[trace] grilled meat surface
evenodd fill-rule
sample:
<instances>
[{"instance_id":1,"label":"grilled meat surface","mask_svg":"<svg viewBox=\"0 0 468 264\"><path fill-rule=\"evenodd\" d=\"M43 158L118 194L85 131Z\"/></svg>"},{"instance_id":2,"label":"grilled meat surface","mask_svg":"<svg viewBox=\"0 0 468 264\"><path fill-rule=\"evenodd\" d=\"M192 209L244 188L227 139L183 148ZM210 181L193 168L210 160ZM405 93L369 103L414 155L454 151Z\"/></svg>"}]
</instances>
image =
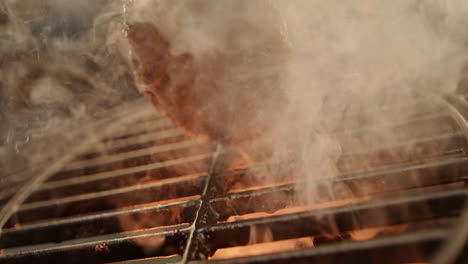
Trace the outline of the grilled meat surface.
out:
<instances>
[{"instance_id":1,"label":"grilled meat surface","mask_svg":"<svg viewBox=\"0 0 468 264\"><path fill-rule=\"evenodd\" d=\"M130 46L132 64L137 82L143 93L151 96L151 100L158 110L186 129L191 134L229 143L239 142L263 134L274 124L274 120L283 109L286 103L286 97L280 88L282 79L283 68L288 55L288 47L284 37L278 12L264 0L231 0L222 2L190 0L174 9L174 3L167 1L150 1L142 7L135 3L129 4L127 16L128 30L127 34ZM199 31L192 35L184 32L184 26L197 25ZM214 21L219 21L219 16L227 16L217 26ZM147 12L154 16L145 17L142 13ZM189 43L199 41L203 43Z\"/></svg>"}]
</instances>

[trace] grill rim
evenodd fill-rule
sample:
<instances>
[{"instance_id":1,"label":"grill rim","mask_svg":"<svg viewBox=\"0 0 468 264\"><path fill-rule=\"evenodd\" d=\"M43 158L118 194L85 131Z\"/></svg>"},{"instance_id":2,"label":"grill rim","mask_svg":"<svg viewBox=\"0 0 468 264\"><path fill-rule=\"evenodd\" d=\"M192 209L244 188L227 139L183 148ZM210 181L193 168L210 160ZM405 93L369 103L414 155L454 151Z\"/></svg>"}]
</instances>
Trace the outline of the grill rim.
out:
<instances>
[{"instance_id":1,"label":"grill rim","mask_svg":"<svg viewBox=\"0 0 468 264\"><path fill-rule=\"evenodd\" d=\"M465 201L465 204L462 210L462 213L454 227L449 232L450 236L443 241L442 246L439 247L436 253L432 258L432 263L437 264L454 263L468 242L468 218L468 201ZM468 123L467 119L468 107L468 102L456 96L448 95L442 97L436 97L440 102L441 100L453 114L455 119L463 129L466 138L468 139Z\"/></svg>"},{"instance_id":2,"label":"grill rim","mask_svg":"<svg viewBox=\"0 0 468 264\"><path fill-rule=\"evenodd\" d=\"M68 152L41 172L34 177L14 195L0 211L0 236L4 226L20 205L29 197L31 193L49 177L60 170L63 166L73 160L78 155L87 149L90 145L94 144L101 139L98 137L83 137L87 139L87 142L76 146L73 150ZM117 109L108 117L93 123L85 132L98 133L104 136L116 130L118 130L120 125L131 122L131 121L149 116L153 114L140 100L136 100L121 107L122 110ZM72 138L83 138L82 136L83 130L71 130L70 132ZM128 113L127 109L135 109L135 112Z\"/></svg>"}]
</instances>

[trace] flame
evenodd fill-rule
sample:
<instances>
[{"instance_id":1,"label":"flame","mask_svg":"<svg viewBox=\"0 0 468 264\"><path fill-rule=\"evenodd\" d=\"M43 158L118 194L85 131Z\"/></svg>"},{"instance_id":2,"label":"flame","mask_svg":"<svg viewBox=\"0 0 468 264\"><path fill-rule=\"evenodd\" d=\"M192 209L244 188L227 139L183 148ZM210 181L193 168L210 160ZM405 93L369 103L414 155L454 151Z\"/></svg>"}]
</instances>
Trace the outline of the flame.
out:
<instances>
[{"instance_id":1,"label":"flame","mask_svg":"<svg viewBox=\"0 0 468 264\"><path fill-rule=\"evenodd\" d=\"M228 218L225 222L233 222L243 220L247 220L252 219L269 217L279 215L299 213L311 210L330 208L342 206L359 203L372 199L369 197L363 197L361 198L357 198L325 202L312 205L307 205L284 208L275 211L274 213L260 212L251 213L239 216L240 215L233 215Z\"/></svg>"}]
</instances>

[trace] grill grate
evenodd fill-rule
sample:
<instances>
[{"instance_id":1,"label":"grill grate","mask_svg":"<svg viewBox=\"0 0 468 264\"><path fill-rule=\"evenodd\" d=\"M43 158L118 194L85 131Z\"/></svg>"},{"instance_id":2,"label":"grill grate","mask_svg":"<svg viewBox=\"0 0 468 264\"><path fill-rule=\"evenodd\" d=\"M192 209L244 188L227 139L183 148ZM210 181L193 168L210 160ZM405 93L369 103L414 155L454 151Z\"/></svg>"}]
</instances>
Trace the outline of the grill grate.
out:
<instances>
[{"instance_id":1,"label":"grill grate","mask_svg":"<svg viewBox=\"0 0 468 264\"><path fill-rule=\"evenodd\" d=\"M432 102L421 106L422 111L415 113L410 120L395 120L390 124L376 126L374 121L367 119L360 123L366 126L335 134L345 150L337 165L341 176L332 179L319 177L314 184L320 198L312 207L299 197L307 183L297 183L294 175L295 161L255 164L247 168L226 170L226 160L235 150L188 137L164 118L154 117L150 106L144 105L123 118L117 114L74 138L91 138L90 142L71 148L76 149L48 170L34 177L20 192L5 190L0 193L0 201L6 204L1 214L4 224L0 239L0 248L4 248L0 263L101 263L120 262L141 263L285 263L403 263L426 262L443 242L461 214L467 197L466 182L468 178L467 133L458 114L464 112L459 101L449 104ZM380 131L391 131L398 142L387 146L378 143ZM264 178L254 176L263 171L275 171L275 177ZM296 241L298 246L291 248L287 241ZM283 252L269 251L269 247L282 249ZM252 234L258 234L258 241L252 242ZM243 256L235 257L232 252L242 252ZM262 235L268 234L268 241L262 241ZM418 133L408 133L418 126ZM467 260L465 250L460 260ZM368 238L358 238L370 234Z\"/></svg>"}]
</instances>

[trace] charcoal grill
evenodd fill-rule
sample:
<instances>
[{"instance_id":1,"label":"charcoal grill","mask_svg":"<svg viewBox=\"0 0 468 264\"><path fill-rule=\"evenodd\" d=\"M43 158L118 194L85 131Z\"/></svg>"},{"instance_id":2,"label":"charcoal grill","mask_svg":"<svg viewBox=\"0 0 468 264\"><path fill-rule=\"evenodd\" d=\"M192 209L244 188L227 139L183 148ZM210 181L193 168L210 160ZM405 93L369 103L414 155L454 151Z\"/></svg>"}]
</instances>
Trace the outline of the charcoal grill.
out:
<instances>
[{"instance_id":1,"label":"charcoal grill","mask_svg":"<svg viewBox=\"0 0 468 264\"><path fill-rule=\"evenodd\" d=\"M375 127L372 119L363 120L359 126L343 135L348 145L338 162L340 177L317 179L315 186L320 198L313 207L304 204L297 194L304 185L294 182L294 162L252 164L247 168L226 169L226 158L235 150L198 139L192 139L166 119L155 114L149 104L137 102L131 111L116 114L73 134L74 144L67 146L67 154L48 162L47 166L7 176L21 186L18 190L7 188L8 180L3 180L1 222L3 227L0 237L0 263L288 263L424 263L433 259L438 263L466 263L468 253L466 240L467 214L466 204L468 171L467 143L468 125L464 117L468 116L468 107L462 97L451 96L444 99L424 98L414 104L423 104L411 119ZM399 144L368 147L354 153L352 144L362 145L383 129L395 131ZM269 240L252 242L251 234L268 229ZM255 177L256 172L267 169L282 176L265 179ZM423 127L419 133L408 135L403 132L414 126ZM290 249L288 241L300 243ZM242 188L235 188L239 182L244 183Z\"/></svg>"}]
</instances>

